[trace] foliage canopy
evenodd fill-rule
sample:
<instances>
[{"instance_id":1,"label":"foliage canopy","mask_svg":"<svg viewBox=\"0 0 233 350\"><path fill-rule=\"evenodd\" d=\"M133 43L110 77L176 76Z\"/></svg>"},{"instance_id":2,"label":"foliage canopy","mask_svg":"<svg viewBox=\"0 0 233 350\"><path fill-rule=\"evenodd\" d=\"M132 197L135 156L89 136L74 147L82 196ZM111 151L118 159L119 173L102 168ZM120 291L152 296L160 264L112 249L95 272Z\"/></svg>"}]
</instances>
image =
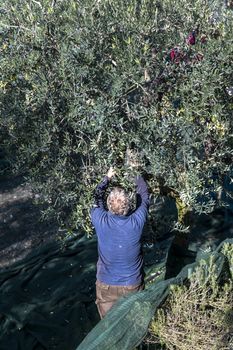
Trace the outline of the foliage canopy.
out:
<instances>
[{"instance_id":1,"label":"foliage canopy","mask_svg":"<svg viewBox=\"0 0 233 350\"><path fill-rule=\"evenodd\" d=\"M0 102L1 146L7 152L9 161L16 171L28 171L36 190L42 192L42 199L49 203L47 214L56 214L58 219L71 227L81 227L91 233L88 215L92 200L93 189L109 166L113 165L119 167L118 182L127 185L127 177L131 170L127 167L125 154L128 147L134 147L139 152L145 173L151 174L149 182L152 193L157 193L162 183L175 190L186 205L199 212L209 212L222 201L216 194L224 188L224 179L231 177L232 147L232 96L227 92L232 83L232 10L224 5L222 1L188 0L182 3L177 0L134 0L130 1L118 0L95 1L91 0L31 0L26 2L22 0L1 1L0 12ZM195 44L191 43L188 37L195 30Z\"/></svg>"}]
</instances>

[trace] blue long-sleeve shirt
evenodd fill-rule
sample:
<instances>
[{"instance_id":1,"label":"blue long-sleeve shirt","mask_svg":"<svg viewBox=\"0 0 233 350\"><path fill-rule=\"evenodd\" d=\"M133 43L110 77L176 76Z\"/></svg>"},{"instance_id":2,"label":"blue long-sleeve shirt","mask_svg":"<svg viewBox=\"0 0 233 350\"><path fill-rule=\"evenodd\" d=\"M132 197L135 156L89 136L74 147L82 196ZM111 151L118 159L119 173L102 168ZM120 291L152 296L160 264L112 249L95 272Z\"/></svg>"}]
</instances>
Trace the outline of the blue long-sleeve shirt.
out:
<instances>
[{"instance_id":1,"label":"blue long-sleeve shirt","mask_svg":"<svg viewBox=\"0 0 233 350\"><path fill-rule=\"evenodd\" d=\"M109 184L109 180L106 176L101 183L97 186L95 194L95 206L91 211L91 219L97 235L98 241L98 250L99 256L97 264L97 280L110 285L139 285L142 281L142 268L143 260L140 243L143 227L146 222L149 204L149 197L147 185L142 177L135 177L138 207L132 214L126 216L113 214L109 211L105 210L103 200L105 191Z\"/></svg>"}]
</instances>

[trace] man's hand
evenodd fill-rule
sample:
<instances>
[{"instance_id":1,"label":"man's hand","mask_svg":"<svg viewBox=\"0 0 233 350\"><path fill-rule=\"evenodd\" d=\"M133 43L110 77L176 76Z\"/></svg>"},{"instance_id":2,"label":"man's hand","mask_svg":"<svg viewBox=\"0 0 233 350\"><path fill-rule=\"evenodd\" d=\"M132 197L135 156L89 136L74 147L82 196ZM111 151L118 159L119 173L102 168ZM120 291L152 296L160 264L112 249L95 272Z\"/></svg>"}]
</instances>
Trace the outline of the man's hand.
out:
<instances>
[{"instance_id":1,"label":"man's hand","mask_svg":"<svg viewBox=\"0 0 233 350\"><path fill-rule=\"evenodd\" d=\"M115 176L116 172L113 167L109 167L111 168L109 169L106 176L109 178L110 181L112 177Z\"/></svg>"}]
</instances>

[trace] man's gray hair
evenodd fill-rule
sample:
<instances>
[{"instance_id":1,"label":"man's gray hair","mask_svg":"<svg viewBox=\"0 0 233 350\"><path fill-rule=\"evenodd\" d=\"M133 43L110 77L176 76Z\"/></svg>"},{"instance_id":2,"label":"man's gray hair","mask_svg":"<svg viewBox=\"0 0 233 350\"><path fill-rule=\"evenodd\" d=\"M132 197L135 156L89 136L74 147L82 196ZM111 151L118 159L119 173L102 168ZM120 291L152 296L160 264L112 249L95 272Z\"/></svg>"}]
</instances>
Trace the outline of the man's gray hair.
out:
<instances>
[{"instance_id":1,"label":"man's gray hair","mask_svg":"<svg viewBox=\"0 0 233 350\"><path fill-rule=\"evenodd\" d=\"M130 201L128 195L125 191L125 190L119 187L114 187L108 196L107 199L107 205L110 212L114 214L121 215L127 215L128 211L129 213L130 205Z\"/></svg>"}]
</instances>

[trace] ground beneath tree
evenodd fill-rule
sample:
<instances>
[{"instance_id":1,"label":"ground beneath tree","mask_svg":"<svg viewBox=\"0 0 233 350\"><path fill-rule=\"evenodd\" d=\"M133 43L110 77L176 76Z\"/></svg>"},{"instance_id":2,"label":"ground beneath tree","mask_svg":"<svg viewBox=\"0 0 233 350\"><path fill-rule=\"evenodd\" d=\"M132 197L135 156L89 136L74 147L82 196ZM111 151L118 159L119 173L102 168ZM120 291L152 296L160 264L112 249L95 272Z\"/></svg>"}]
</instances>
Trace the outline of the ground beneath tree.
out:
<instances>
[{"instance_id":1,"label":"ground beneath tree","mask_svg":"<svg viewBox=\"0 0 233 350\"><path fill-rule=\"evenodd\" d=\"M56 223L52 222L42 222L40 212L41 208L33 203L35 198L30 188L26 183L23 176L19 176L6 179L0 180L0 267L6 267L23 258L31 252L35 248L51 241L57 239L58 227Z\"/></svg>"}]
</instances>

